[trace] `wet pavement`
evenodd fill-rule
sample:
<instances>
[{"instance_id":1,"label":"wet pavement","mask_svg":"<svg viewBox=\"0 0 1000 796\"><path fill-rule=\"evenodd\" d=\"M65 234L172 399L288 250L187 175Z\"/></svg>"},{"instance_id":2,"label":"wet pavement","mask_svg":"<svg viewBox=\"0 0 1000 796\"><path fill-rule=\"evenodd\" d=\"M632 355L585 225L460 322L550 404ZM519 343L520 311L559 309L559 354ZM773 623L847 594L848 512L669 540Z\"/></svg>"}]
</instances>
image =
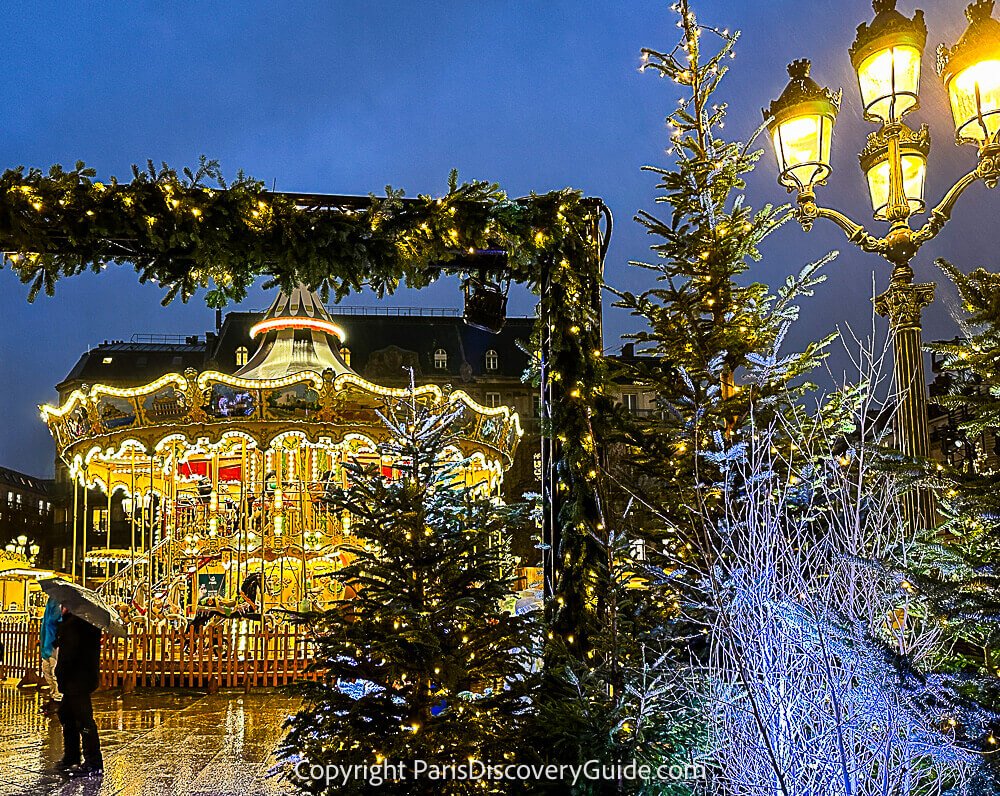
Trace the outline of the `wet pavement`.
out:
<instances>
[{"instance_id":1,"label":"wet pavement","mask_svg":"<svg viewBox=\"0 0 1000 796\"><path fill-rule=\"evenodd\" d=\"M297 698L281 692L256 691L250 694L170 691L144 691L122 697L101 692L94 695L94 711L103 747L105 776L73 782L51 771L62 752L59 720L45 717L39 708L46 698L35 689L18 691L12 681L0 682L0 796L28 796L280 796L292 791L267 773L274 762L272 754L282 734L283 720L301 704Z\"/></svg>"}]
</instances>

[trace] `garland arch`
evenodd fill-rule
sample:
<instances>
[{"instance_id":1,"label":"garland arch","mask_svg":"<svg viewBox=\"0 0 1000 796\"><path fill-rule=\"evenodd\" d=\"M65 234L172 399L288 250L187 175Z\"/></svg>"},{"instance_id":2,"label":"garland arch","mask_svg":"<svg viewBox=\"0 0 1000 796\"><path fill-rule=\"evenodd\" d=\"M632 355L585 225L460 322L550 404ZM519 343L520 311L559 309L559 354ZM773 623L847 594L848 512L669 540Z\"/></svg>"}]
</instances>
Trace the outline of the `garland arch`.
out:
<instances>
[{"instance_id":1,"label":"garland arch","mask_svg":"<svg viewBox=\"0 0 1000 796\"><path fill-rule=\"evenodd\" d=\"M134 168L131 181L99 181L95 171L79 161L73 169L9 169L0 176L0 247L7 263L29 289L29 302L42 292L52 296L59 280L112 265L131 265L142 283L153 282L164 289L164 306L177 298L187 301L204 289L208 306L218 308L243 299L259 277L288 290L300 281L336 300L368 288L381 298L402 286L424 288L445 273L491 270L528 287L540 298L534 345L541 351L539 374L543 411L544 561L553 629L565 636L571 648L586 650L589 631L599 619L606 580L606 529L598 480L603 422L608 403L601 325L603 263L611 233L611 216L603 202L569 189L511 199L494 182L459 183L453 171L446 195L409 197L387 186L384 196L355 197L271 192L262 183L240 172L232 183L225 180L217 162L202 158L198 169L177 171L165 165ZM485 266L477 253L503 254Z\"/></svg>"}]
</instances>

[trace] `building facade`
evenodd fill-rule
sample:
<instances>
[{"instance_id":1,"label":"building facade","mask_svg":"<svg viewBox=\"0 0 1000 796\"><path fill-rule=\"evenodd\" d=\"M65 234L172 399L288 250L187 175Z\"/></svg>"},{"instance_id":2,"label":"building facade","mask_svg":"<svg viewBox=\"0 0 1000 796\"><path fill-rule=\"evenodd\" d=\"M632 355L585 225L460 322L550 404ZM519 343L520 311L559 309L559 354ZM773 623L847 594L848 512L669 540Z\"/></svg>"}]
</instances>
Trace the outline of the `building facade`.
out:
<instances>
[{"instance_id":1,"label":"building facade","mask_svg":"<svg viewBox=\"0 0 1000 796\"><path fill-rule=\"evenodd\" d=\"M36 560L40 563L51 563L52 546L58 543L54 534L54 521L57 503L53 481L32 476L0 466L0 548L25 555L30 560Z\"/></svg>"}]
</instances>

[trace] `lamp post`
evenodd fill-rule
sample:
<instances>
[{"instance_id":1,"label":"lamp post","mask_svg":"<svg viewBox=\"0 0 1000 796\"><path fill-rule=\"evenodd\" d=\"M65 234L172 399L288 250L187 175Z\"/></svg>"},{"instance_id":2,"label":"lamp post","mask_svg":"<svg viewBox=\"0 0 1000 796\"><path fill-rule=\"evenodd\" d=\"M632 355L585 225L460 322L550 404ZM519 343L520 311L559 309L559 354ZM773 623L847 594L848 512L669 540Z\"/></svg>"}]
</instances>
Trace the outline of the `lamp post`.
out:
<instances>
[{"instance_id":1,"label":"lamp post","mask_svg":"<svg viewBox=\"0 0 1000 796\"><path fill-rule=\"evenodd\" d=\"M1000 23L992 17L995 0L975 0L966 11L970 25L954 48L938 47L937 65L950 99L958 143L978 146L979 166L957 181L920 227L911 228L911 219L925 211L924 191L930 136L926 124L915 131L902 122L906 115L919 109L920 66L927 35L923 12L917 10L911 20L896 10L896 0L874 0L875 19L860 26L849 56L858 78L864 118L876 125L858 159L867 178L874 219L889 224L887 235L876 237L842 213L817 205L816 190L831 175L830 152L841 95L821 87L809 77L810 63L806 59L793 62L788 69L791 80L779 98L763 111L779 168L779 183L797 194L797 218L806 232L818 218L835 222L857 248L882 256L892 267L888 289L874 300L877 312L888 318L893 339L895 384L898 398L894 424L900 452L915 458L928 458L930 453L921 328L921 313L934 299L934 284L914 284L911 262L923 244L935 238L950 218L957 200L970 185L981 180L988 188L996 188L1000 175ZM929 495L918 489L905 497L902 510L909 524L926 528L934 523L934 507Z\"/></svg>"}]
</instances>

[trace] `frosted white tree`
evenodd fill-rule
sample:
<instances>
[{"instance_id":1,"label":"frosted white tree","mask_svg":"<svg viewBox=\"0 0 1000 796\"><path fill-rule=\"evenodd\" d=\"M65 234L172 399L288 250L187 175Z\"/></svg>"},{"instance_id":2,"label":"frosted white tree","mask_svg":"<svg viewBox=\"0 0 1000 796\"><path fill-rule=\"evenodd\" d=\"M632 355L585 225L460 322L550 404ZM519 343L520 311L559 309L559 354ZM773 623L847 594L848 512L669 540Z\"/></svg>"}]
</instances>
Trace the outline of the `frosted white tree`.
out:
<instances>
[{"instance_id":1,"label":"frosted white tree","mask_svg":"<svg viewBox=\"0 0 1000 796\"><path fill-rule=\"evenodd\" d=\"M723 481L709 485L724 508L700 531L706 593L709 601L708 662L704 674L712 779L706 790L716 796L928 796L962 793L980 761L957 742L955 728L971 726L979 717L954 698L950 682L923 669L939 638L935 629L921 621L904 580L870 563L907 546L906 529L896 506L897 480L876 465L880 432L876 419L884 408L877 400L884 347L859 343L857 363L864 375L858 385L835 394L812 413L796 412L744 433L738 440L717 440L716 450L704 455L723 471Z\"/></svg>"}]
</instances>

